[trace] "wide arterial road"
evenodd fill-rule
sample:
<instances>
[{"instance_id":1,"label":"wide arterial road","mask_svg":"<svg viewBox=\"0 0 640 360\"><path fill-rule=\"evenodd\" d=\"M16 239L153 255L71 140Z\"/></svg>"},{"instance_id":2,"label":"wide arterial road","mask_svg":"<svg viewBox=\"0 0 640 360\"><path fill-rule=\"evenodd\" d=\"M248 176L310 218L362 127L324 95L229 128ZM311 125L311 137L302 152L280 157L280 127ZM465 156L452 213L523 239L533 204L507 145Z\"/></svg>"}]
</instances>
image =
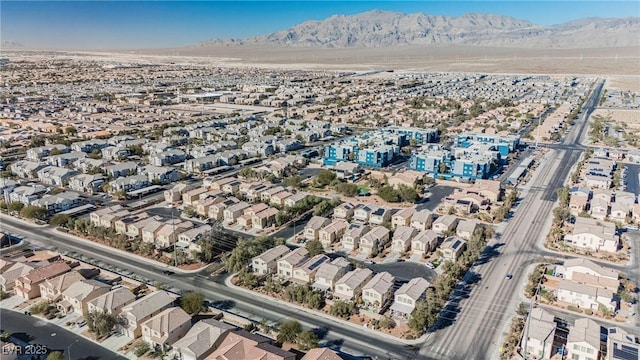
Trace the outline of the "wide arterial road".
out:
<instances>
[{"instance_id":1,"label":"wide arterial road","mask_svg":"<svg viewBox=\"0 0 640 360\"><path fill-rule=\"evenodd\" d=\"M588 117L598 102L603 83L600 81L595 87L584 105L582 113L563 142L564 148L550 149L530 181L531 185L502 232L489 245L480 261L474 265L465 278L466 282L456 288L435 327L434 331L420 349L420 358L431 359L493 359L499 357L498 349L502 340L502 333L508 330L508 321L515 312L519 296L523 291L528 274L527 269L543 252L536 244L544 238L550 225L552 210L557 198L555 189L562 187L573 165L577 163L583 151L578 145L586 130ZM507 274L513 274L512 280L506 279Z\"/></svg>"},{"instance_id":2,"label":"wide arterial road","mask_svg":"<svg viewBox=\"0 0 640 360\"><path fill-rule=\"evenodd\" d=\"M415 356L415 350L405 344L375 335L370 332L339 323L323 317L271 301L266 301L236 289L225 286L221 279L215 279L201 273L190 275L179 274L169 275L162 274L162 266L155 267L135 256L131 256L97 246L89 241L78 239L55 231L50 227L29 227L22 222L3 215L0 219L0 227L5 231L22 236L30 243L49 248L55 247L60 251L75 252L116 267L132 272L145 279L158 282L168 286L186 291L200 291L211 301L224 303L231 312L259 320L264 318L273 323L278 323L288 318L296 319L309 328L320 328L328 330L325 339L332 347L351 354L369 356L380 359L407 359Z\"/></svg>"}]
</instances>

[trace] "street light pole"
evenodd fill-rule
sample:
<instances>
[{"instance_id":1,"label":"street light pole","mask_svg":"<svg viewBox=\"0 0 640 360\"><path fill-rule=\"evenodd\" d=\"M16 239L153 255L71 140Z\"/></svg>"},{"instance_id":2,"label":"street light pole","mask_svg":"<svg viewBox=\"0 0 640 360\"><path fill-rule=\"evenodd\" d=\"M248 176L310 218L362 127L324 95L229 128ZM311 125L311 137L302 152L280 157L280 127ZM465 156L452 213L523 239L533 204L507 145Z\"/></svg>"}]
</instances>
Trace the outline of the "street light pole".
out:
<instances>
[{"instance_id":1,"label":"street light pole","mask_svg":"<svg viewBox=\"0 0 640 360\"><path fill-rule=\"evenodd\" d=\"M68 360L71 360L71 351L70 351L72 346L78 342L80 340L75 340L72 344L67 347Z\"/></svg>"}]
</instances>

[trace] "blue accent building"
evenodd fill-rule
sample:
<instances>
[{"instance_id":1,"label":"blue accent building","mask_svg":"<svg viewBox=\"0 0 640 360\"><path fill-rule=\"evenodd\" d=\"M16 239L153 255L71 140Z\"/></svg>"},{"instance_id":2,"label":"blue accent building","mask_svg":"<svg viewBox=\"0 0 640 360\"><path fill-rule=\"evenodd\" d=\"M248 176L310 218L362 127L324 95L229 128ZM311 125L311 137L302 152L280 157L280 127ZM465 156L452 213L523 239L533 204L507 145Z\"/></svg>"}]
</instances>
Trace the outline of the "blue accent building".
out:
<instances>
[{"instance_id":1,"label":"blue accent building","mask_svg":"<svg viewBox=\"0 0 640 360\"><path fill-rule=\"evenodd\" d=\"M520 141L520 137L516 135L498 135L478 133L464 133L457 136L455 146L457 147L466 148L471 146L475 143L488 144L493 144L503 157L514 151L518 146Z\"/></svg>"}]
</instances>

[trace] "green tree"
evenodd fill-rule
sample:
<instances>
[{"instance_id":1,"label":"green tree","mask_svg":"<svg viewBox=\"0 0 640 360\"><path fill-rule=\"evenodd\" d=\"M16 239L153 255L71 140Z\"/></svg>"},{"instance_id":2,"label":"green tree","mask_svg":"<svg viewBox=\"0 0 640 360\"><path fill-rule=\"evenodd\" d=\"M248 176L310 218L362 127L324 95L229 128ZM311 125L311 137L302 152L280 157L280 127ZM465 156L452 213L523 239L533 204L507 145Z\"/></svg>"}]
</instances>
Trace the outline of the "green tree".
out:
<instances>
[{"instance_id":1,"label":"green tree","mask_svg":"<svg viewBox=\"0 0 640 360\"><path fill-rule=\"evenodd\" d=\"M305 351L315 348L319 347L319 340L317 335L312 331L307 331L298 335L296 342L299 346L300 350Z\"/></svg>"},{"instance_id":2,"label":"green tree","mask_svg":"<svg viewBox=\"0 0 640 360\"><path fill-rule=\"evenodd\" d=\"M51 225L59 227L60 226L65 226L69 224L71 217L67 214L57 214L51 218L49 222Z\"/></svg>"},{"instance_id":3,"label":"green tree","mask_svg":"<svg viewBox=\"0 0 640 360\"><path fill-rule=\"evenodd\" d=\"M337 176L336 175L333 171L325 169L324 169L319 172L318 173L315 178L315 182L318 186L323 187L329 185L331 182L335 180Z\"/></svg>"},{"instance_id":4,"label":"green tree","mask_svg":"<svg viewBox=\"0 0 640 360\"><path fill-rule=\"evenodd\" d=\"M199 292L192 291L184 294L181 299L181 306L185 312L191 315L195 315L201 312L205 309L205 302L204 295Z\"/></svg>"},{"instance_id":5,"label":"green tree","mask_svg":"<svg viewBox=\"0 0 640 360\"><path fill-rule=\"evenodd\" d=\"M48 354L46 359L49 360L64 360L64 357L62 352L58 351L54 351Z\"/></svg>"},{"instance_id":6,"label":"green tree","mask_svg":"<svg viewBox=\"0 0 640 360\"><path fill-rule=\"evenodd\" d=\"M197 243L200 248L200 252L197 254L201 261L208 263L212 261L219 252L220 248L218 242L215 237L215 233L213 231L209 231L202 236L197 242Z\"/></svg>"},{"instance_id":7,"label":"green tree","mask_svg":"<svg viewBox=\"0 0 640 360\"><path fill-rule=\"evenodd\" d=\"M290 176L284 179L283 183L287 186L295 188L300 188L302 183L303 179L300 175L293 175L295 176Z\"/></svg>"},{"instance_id":8,"label":"green tree","mask_svg":"<svg viewBox=\"0 0 640 360\"><path fill-rule=\"evenodd\" d=\"M392 187L387 185L382 187L378 190L377 195L385 201L390 202L399 202L400 200L400 196L398 192Z\"/></svg>"},{"instance_id":9,"label":"green tree","mask_svg":"<svg viewBox=\"0 0 640 360\"><path fill-rule=\"evenodd\" d=\"M527 316L528 312L528 311L524 303L520 302L516 311L517 315L522 317Z\"/></svg>"},{"instance_id":10,"label":"green tree","mask_svg":"<svg viewBox=\"0 0 640 360\"><path fill-rule=\"evenodd\" d=\"M413 203L414 202L418 200L419 196L417 192L414 187L409 186L402 184L400 184L397 191L399 195L402 199L404 201Z\"/></svg>"},{"instance_id":11,"label":"green tree","mask_svg":"<svg viewBox=\"0 0 640 360\"><path fill-rule=\"evenodd\" d=\"M294 320L287 320L281 324L278 328L278 334L276 338L278 342L283 344L288 342L289 343L294 343L298 337L298 336L302 331L302 326L298 321Z\"/></svg>"},{"instance_id":12,"label":"green tree","mask_svg":"<svg viewBox=\"0 0 640 360\"><path fill-rule=\"evenodd\" d=\"M20 202L16 201L12 202L10 202L7 206L8 211L11 212L19 212L24 208L24 204Z\"/></svg>"},{"instance_id":13,"label":"green tree","mask_svg":"<svg viewBox=\"0 0 640 360\"><path fill-rule=\"evenodd\" d=\"M339 193L350 197L356 196L358 193L358 186L355 184L345 183L341 182L335 186L335 190Z\"/></svg>"},{"instance_id":14,"label":"green tree","mask_svg":"<svg viewBox=\"0 0 640 360\"><path fill-rule=\"evenodd\" d=\"M134 353L137 357L141 357L147 353L151 350L151 348L147 342L141 341L134 347Z\"/></svg>"},{"instance_id":15,"label":"green tree","mask_svg":"<svg viewBox=\"0 0 640 360\"><path fill-rule=\"evenodd\" d=\"M85 315L85 319L88 327L91 332L95 333L98 338L101 338L108 335L112 331L115 326L117 322L116 318L114 315L101 311L92 311L94 312L89 312Z\"/></svg>"},{"instance_id":16,"label":"green tree","mask_svg":"<svg viewBox=\"0 0 640 360\"><path fill-rule=\"evenodd\" d=\"M338 300L331 306L330 311L331 315L337 316L340 317L347 319L353 314L354 310L354 306L352 303L348 303L340 300Z\"/></svg>"},{"instance_id":17,"label":"green tree","mask_svg":"<svg viewBox=\"0 0 640 360\"><path fill-rule=\"evenodd\" d=\"M45 219L47 215L47 211L45 208L38 206L32 205L31 205L24 207L20 212L20 216L28 219L32 219L43 220Z\"/></svg>"},{"instance_id":18,"label":"green tree","mask_svg":"<svg viewBox=\"0 0 640 360\"><path fill-rule=\"evenodd\" d=\"M324 253L324 249L321 242L318 240L313 239L306 242L305 246L308 252L310 257L316 256L316 255Z\"/></svg>"}]
</instances>

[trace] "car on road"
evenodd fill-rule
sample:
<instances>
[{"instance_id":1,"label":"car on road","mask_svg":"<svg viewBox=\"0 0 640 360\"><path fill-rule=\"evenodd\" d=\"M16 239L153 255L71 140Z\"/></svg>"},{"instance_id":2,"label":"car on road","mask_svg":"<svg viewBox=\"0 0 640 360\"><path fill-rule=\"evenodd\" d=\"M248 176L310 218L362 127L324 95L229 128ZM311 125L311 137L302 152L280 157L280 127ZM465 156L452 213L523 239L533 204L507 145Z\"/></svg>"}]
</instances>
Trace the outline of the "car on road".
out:
<instances>
[{"instance_id":1,"label":"car on road","mask_svg":"<svg viewBox=\"0 0 640 360\"><path fill-rule=\"evenodd\" d=\"M513 276L512 274L508 273L506 276L507 281L508 280L511 280Z\"/></svg>"},{"instance_id":2,"label":"car on road","mask_svg":"<svg viewBox=\"0 0 640 360\"><path fill-rule=\"evenodd\" d=\"M397 259L396 258L396 262L401 263L401 262L405 262L405 259L399 259L401 258Z\"/></svg>"},{"instance_id":3,"label":"car on road","mask_svg":"<svg viewBox=\"0 0 640 360\"><path fill-rule=\"evenodd\" d=\"M373 261L369 260L365 260L364 263L369 265L373 265L374 263Z\"/></svg>"},{"instance_id":4,"label":"car on road","mask_svg":"<svg viewBox=\"0 0 640 360\"><path fill-rule=\"evenodd\" d=\"M171 275L175 274L175 272L170 270L164 270L161 272L165 275Z\"/></svg>"},{"instance_id":5,"label":"car on road","mask_svg":"<svg viewBox=\"0 0 640 360\"><path fill-rule=\"evenodd\" d=\"M430 262L426 262L428 263L425 263L425 266L428 268L433 270L434 268L435 270L435 266Z\"/></svg>"}]
</instances>

